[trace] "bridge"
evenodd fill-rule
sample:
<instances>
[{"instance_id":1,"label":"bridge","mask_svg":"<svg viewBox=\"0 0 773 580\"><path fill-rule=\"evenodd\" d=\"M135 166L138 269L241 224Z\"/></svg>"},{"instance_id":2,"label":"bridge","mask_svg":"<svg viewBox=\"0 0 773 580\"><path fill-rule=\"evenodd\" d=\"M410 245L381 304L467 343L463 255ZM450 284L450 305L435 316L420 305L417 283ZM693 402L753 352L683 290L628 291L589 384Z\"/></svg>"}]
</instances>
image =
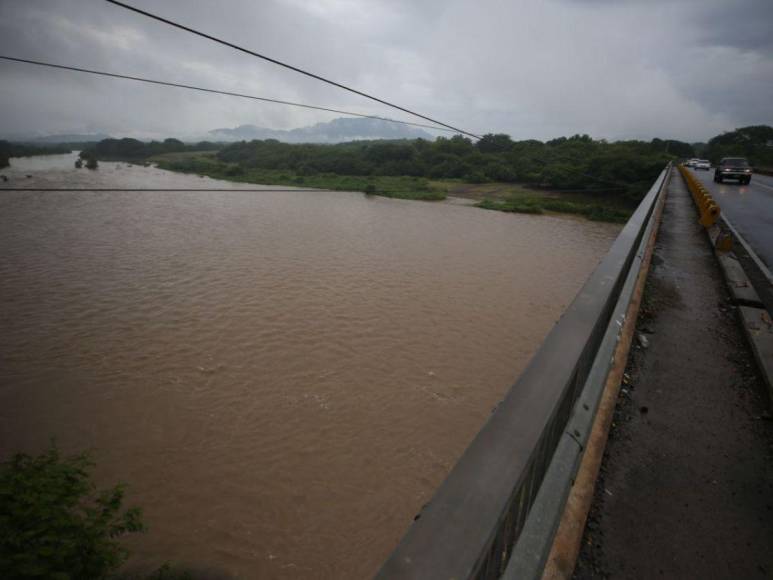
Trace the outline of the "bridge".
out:
<instances>
[{"instance_id":1,"label":"bridge","mask_svg":"<svg viewBox=\"0 0 773 580\"><path fill-rule=\"evenodd\" d=\"M771 516L773 431L766 408L773 372L773 330L771 326L773 243L773 178L755 175L750 185L715 184L709 175L670 165L664 169L606 255L520 376L378 572L378 579L505 579L571 578L579 554L599 541L585 524L590 509L607 533L606 568L625 577L702 577L709 576L750 577L773 573L773 520ZM628 416L623 446L611 441L603 486L596 483L616 403ZM638 321L642 300L656 299L654 321ZM758 367L739 374L737 366ZM630 399L651 405L631 406Z\"/></svg>"}]
</instances>

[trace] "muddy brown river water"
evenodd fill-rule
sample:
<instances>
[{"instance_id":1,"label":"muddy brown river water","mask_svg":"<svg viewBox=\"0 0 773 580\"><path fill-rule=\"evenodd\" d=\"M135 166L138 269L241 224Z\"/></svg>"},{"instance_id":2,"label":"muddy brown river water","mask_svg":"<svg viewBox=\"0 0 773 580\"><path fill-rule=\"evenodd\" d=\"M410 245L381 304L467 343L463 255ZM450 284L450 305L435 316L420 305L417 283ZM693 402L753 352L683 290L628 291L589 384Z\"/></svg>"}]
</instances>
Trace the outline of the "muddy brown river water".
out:
<instances>
[{"instance_id":1,"label":"muddy brown river water","mask_svg":"<svg viewBox=\"0 0 773 580\"><path fill-rule=\"evenodd\" d=\"M53 436L65 451L93 450L99 483L127 482L129 502L142 506L150 532L129 542L137 566L159 566L164 560L219 571L235 578L365 578L374 573L491 412L614 239L619 227L571 218L506 214L453 204L400 201L349 192L297 191L273 192L0 192L0 460L17 451L40 452ZM126 164L102 163L96 172L73 169L73 155L12 160L7 187L252 188Z\"/></svg>"}]
</instances>

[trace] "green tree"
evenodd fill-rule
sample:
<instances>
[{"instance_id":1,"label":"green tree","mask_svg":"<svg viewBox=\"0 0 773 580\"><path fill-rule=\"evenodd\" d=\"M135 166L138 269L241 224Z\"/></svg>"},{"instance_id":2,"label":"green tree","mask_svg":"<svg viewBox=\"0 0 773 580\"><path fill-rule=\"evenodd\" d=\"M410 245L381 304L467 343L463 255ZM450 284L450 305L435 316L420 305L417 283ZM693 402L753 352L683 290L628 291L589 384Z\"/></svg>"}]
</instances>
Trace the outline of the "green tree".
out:
<instances>
[{"instance_id":1,"label":"green tree","mask_svg":"<svg viewBox=\"0 0 773 580\"><path fill-rule=\"evenodd\" d=\"M731 156L743 156L748 158L752 165L766 167L773 167L773 127L762 125L744 127L716 136L709 140L705 155L714 162L718 162L722 157Z\"/></svg>"},{"instance_id":2,"label":"green tree","mask_svg":"<svg viewBox=\"0 0 773 580\"><path fill-rule=\"evenodd\" d=\"M63 458L53 444L47 451L36 457L18 453L7 462L0 464L0 577L9 579L102 580L117 569L129 556L117 540L126 534L144 531L140 508L123 509L124 487L120 485L98 491L89 476L94 463L84 454Z\"/></svg>"},{"instance_id":3,"label":"green tree","mask_svg":"<svg viewBox=\"0 0 773 580\"><path fill-rule=\"evenodd\" d=\"M173 138L168 138L163 141L163 148L168 151L181 151L185 149L185 144L181 141L177 139Z\"/></svg>"},{"instance_id":4,"label":"green tree","mask_svg":"<svg viewBox=\"0 0 773 580\"><path fill-rule=\"evenodd\" d=\"M71 148L65 144L39 145L20 143L12 143L4 140L0 140L0 168L8 166L10 157L23 157L37 155L49 155L67 153L71 153Z\"/></svg>"},{"instance_id":5,"label":"green tree","mask_svg":"<svg viewBox=\"0 0 773 580\"><path fill-rule=\"evenodd\" d=\"M486 134L475 144L481 153L499 153L506 152L512 149L513 145L513 142L509 136L505 134Z\"/></svg>"}]
</instances>

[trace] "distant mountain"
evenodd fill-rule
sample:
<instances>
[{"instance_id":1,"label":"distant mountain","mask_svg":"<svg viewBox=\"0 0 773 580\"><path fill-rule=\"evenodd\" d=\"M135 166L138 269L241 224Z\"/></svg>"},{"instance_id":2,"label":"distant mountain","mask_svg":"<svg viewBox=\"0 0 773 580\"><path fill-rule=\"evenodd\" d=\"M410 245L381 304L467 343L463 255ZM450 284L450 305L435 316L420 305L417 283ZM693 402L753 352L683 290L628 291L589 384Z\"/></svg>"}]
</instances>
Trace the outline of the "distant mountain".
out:
<instances>
[{"instance_id":1,"label":"distant mountain","mask_svg":"<svg viewBox=\"0 0 773 580\"><path fill-rule=\"evenodd\" d=\"M431 134L421 129L377 119L363 118L338 118L329 122L319 123L312 126L286 130L278 130L263 128L252 125L244 125L234 128L222 128L209 131L206 139L216 141L231 141L276 139L280 141L291 143L336 143L359 140L386 139L412 139L421 138L429 140L435 140Z\"/></svg>"}]
</instances>

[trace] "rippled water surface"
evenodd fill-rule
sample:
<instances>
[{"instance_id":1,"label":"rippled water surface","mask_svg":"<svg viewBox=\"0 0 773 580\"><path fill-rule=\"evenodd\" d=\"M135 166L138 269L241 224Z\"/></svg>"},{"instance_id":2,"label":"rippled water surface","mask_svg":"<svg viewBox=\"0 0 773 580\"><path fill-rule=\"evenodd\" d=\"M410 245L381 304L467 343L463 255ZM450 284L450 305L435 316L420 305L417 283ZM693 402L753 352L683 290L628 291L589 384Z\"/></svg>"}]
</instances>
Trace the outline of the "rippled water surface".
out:
<instances>
[{"instance_id":1,"label":"rippled water surface","mask_svg":"<svg viewBox=\"0 0 773 580\"><path fill-rule=\"evenodd\" d=\"M0 192L0 454L41 450L53 436L66 451L92 448L100 482L127 481L130 501L143 506L150 533L131 541L137 564L158 565L166 560L217 569L236 577L360 578L372 575L488 416L610 244L619 228L575 219L505 214L452 204L392 200L355 193L299 191L274 192ZM72 156L14 160L6 187L228 187L232 184L123 164L103 163L96 172L72 169Z\"/></svg>"}]
</instances>

